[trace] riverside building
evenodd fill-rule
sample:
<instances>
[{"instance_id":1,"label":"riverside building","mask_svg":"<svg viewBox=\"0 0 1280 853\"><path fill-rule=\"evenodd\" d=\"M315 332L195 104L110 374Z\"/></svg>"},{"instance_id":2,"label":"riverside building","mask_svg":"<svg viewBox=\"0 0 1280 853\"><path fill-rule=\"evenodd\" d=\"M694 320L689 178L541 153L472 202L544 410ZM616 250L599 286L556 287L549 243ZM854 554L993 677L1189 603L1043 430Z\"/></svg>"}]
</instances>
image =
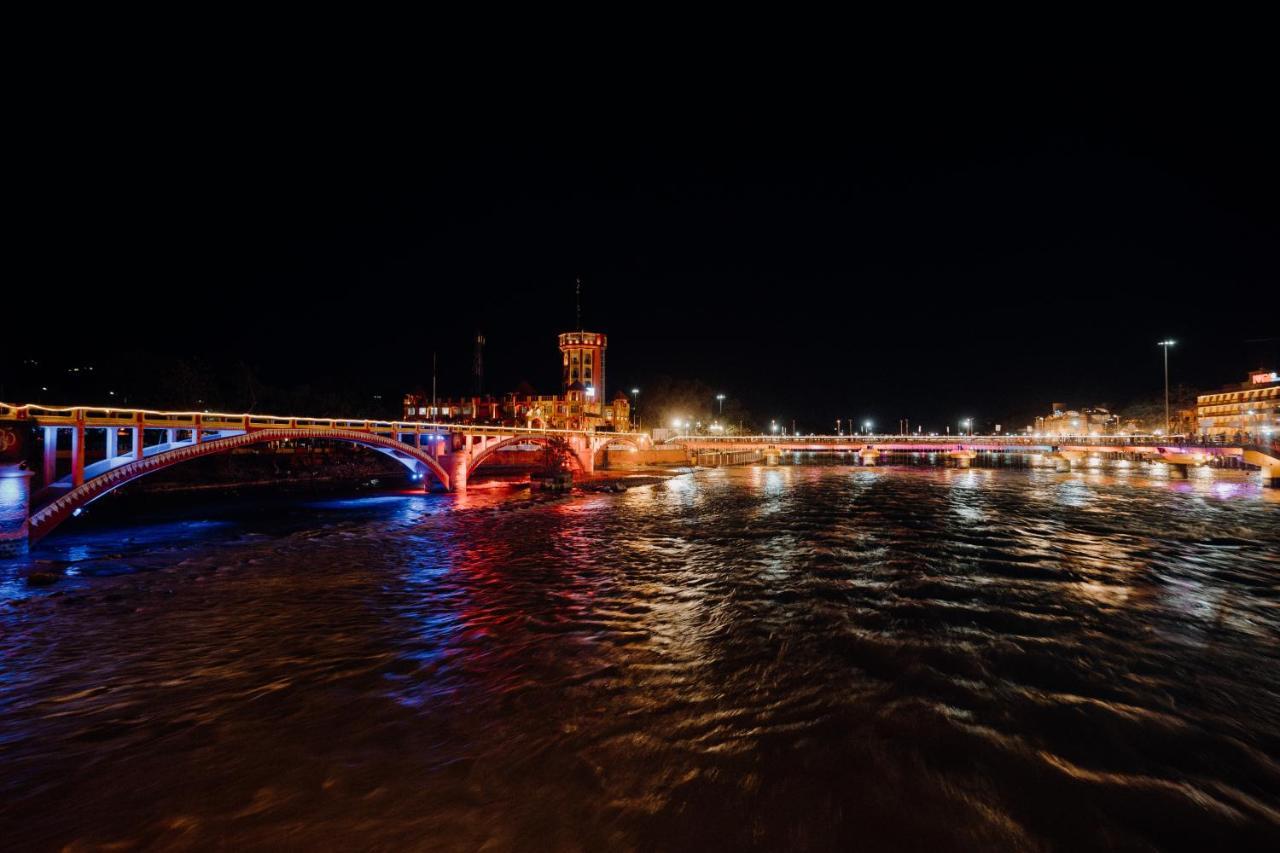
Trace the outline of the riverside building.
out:
<instances>
[{"instance_id":1,"label":"riverside building","mask_svg":"<svg viewBox=\"0 0 1280 853\"><path fill-rule=\"evenodd\" d=\"M1198 396L1196 411L1199 434L1208 437L1220 436L1225 439L1268 442L1280 435L1280 375L1275 371L1260 369L1251 372L1245 382L1224 387L1218 391Z\"/></svg>"},{"instance_id":2,"label":"riverside building","mask_svg":"<svg viewBox=\"0 0 1280 853\"><path fill-rule=\"evenodd\" d=\"M1104 408L1088 408L1077 410L1067 410L1062 403L1052 403L1050 416L1037 416L1033 430L1035 434L1053 436L1109 435L1118 433L1120 423L1118 417Z\"/></svg>"},{"instance_id":3,"label":"riverside building","mask_svg":"<svg viewBox=\"0 0 1280 853\"><path fill-rule=\"evenodd\" d=\"M509 392L500 398L480 397L432 400L422 392L408 393L404 400L404 419L411 421L479 423L553 429L591 429L624 431L629 428L631 415L630 404L624 392L618 392L612 401L605 401L605 355L608 337L604 334L579 330L558 335L562 366L562 387L559 395L543 395Z\"/></svg>"}]
</instances>

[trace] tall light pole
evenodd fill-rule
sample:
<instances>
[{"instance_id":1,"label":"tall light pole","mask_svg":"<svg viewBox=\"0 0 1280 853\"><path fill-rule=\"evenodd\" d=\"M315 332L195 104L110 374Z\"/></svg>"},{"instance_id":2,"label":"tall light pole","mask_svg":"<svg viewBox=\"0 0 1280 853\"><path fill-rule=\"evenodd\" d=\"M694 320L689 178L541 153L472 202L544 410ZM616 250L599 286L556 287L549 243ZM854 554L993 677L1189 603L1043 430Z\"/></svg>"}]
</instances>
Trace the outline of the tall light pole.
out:
<instances>
[{"instance_id":1,"label":"tall light pole","mask_svg":"<svg viewBox=\"0 0 1280 853\"><path fill-rule=\"evenodd\" d=\"M637 387L633 387L631 390L631 394L633 398L632 413L632 420L634 424L638 425L638 395L641 390Z\"/></svg>"},{"instance_id":2,"label":"tall light pole","mask_svg":"<svg viewBox=\"0 0 1280 853\"><path fill-rule=\"evenodd\" d=\"M1165 395L1165 435L1167 436L1170 432L1169 380L1168 365L1168 352L1170 347L1176 343L1170 339L1158 342L1157 345L1162 347L1164 352L1164 373Z\"/></svg>"},{"instance_id":3,"label":"tall light pole","mask_svg":"<svg viewBox=\"0 0 1280 853\"><path fill-rule=\"evenodd\" d=\"M722 393L716 395L716 398L719 404L719 409L718 413L721 417L723 414L723 402L726 395Z\"/></svg>"}]
</instances>

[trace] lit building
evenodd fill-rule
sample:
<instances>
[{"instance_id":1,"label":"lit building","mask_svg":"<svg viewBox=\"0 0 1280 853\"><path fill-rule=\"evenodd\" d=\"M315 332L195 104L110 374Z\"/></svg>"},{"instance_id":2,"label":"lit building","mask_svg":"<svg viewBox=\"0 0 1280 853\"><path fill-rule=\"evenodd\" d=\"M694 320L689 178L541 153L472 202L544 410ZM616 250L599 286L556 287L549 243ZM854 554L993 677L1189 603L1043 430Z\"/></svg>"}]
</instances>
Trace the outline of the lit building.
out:
<instances>
[{"instance_id":1,"label":"lit building","mask_svg":"<svg viewBox=\"0 0 1280 853\"><path fill-rule=\"evenodd\" d=\"M576 383L581 383L586 398L589 402L602 403L605 398L605 351L607 347L607 338L604 334L579 331L559 334L559 346L563 360L562 392L566 392Z\"/></svg>"},{"instance_id":2,"label":"lit building","mask_svg":"<svg viewBox=\"0 0 1280 853\"><path fill-rule=\"evenodd\" d=\"M1054 436L1107 435L1118 433L1120 424L1119 417L1100 407L1077 410L1067 410L1062 403L1052 403L1050 415L1037 417L1033 430L1034 434Z\"/></svg>"},{"instance_id":3,"label":"lit building","mask_svg":"<svg viewBox=\"0 0 1280 853\"><path fill-rule=\"evenodd\" d=\"M607 338L604 334L580 331L560 334L559 343L563 366L561 395L543 395L508 393L501 398L483 397L431 401L424 393L407 393L404 402L404 419L412 421L435 421L478 422L535 428L626 430L630 427L631 406L624 392L618 392L610 403L605 400L605 353Z\"/></svg>"},{"instance_id":4,"label":"lit building","mask_svg":"<svg viewBox=\"0 0 1280 853\"><path fill-rule=\"evenodd\" d=\"M1198 396L1196 411L1199 433L1204 436L1240 437L1245 440L1269 441L1280 434L1280 373L1260 369L1250 373L1248 380L1242 383L1225 387L1218 391Z\"/></svg>"}]
</instances>

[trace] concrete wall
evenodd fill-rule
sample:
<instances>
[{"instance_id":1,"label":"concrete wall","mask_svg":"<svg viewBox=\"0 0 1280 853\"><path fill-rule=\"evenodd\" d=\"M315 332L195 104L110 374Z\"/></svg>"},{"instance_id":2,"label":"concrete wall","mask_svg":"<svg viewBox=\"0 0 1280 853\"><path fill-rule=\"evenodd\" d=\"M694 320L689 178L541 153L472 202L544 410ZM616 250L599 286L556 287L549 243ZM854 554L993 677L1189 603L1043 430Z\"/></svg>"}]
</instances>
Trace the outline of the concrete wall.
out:
<instances>
[{"instance_id":1,"label":"concrete wall","mask_svg":"<svg viewBox=\"0 0 1280 853\"><path fill-rule=\"evenodd\" d=\"M505 450L498 450L486 457L479 470L483 470L489 467L519 467L540 466L545 464L548 455L543 449L535 451Z\"/></svg>"},{"instance_id":2,"label":"concrete wall","mask_svg":"<svg viewBox=\"0 0 1280 853\"><path fill-rule=\"evenodd\" d=\"M689 453L682 448L635 451L624 448L608 448L607 453L607 465L612 469L653 465L689 465Z\"/></svg>"}]
</instances>

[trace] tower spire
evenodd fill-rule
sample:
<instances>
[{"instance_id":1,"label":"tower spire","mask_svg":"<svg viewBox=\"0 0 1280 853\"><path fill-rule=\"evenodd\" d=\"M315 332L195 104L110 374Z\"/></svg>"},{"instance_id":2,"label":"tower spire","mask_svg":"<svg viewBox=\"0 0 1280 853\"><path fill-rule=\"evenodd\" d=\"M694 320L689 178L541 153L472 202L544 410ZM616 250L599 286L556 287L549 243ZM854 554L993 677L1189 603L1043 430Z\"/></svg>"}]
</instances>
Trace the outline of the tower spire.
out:
<instances>
[{"instance_id":1,"label":"tower spire","mask_svg":"<svg viewBox=\"0 0 1280 853\"><path fill-rule=\"evenodd\" d=\"M581 318L581 278L579 274L576 278L575 304L576 312L576 325L579 332L583 330Z\"/></svg>"}]
</instances>

